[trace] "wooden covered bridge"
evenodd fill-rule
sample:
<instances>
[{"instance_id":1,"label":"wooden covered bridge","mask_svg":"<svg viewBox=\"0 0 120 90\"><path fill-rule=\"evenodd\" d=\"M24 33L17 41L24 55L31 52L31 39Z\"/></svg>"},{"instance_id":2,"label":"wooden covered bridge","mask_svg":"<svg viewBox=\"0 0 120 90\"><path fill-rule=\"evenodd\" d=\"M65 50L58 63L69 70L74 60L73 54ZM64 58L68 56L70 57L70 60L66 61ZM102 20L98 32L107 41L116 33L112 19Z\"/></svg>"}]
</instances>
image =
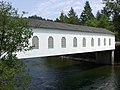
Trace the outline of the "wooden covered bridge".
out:
<instances>
[{"instance_id":1,"label":"wooden covered bridge","mask_svg":"<svg viewBox=\"0 0 120 90\"><path fill-rule=\"evenodd\" d=\"M29 22L30 27L31 25L32 30L34 33L32 37L29 41L32 46L34 46L34 48L32 50L24 52L18 52L17 54L18 58L31 58L40 57L53 56L70 54L83 53L93 52L97 52L97 57L98 63L101 63L110 64L114 63L113 59L114 55L115 43L115 37L114 33L105 29L85 26L76 25L61 23L46 21L30 19Z\"/></svg>"}]
</instances>

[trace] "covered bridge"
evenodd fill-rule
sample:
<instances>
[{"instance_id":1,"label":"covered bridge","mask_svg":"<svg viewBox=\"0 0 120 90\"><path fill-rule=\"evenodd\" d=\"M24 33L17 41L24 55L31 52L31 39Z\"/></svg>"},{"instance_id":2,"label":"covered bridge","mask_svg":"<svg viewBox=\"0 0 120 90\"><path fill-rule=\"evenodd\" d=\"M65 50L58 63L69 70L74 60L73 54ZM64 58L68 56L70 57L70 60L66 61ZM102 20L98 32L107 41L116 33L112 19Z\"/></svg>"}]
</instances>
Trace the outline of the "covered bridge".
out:
<instances>
[{"instance_id":1,"label":"covered bridge","mask_svg":"<svg viewBox=\"0 0 120 90\"><path fill-rule=\"evenodd\" d=\"M20 52L16 55L20 58L30 58L39 57L54 56L59 55L74 54L79 53L96 52L109 52L110 56L113 55L113 52L115 48L115 37L114 33L108 30L102 28L98 28L85 26L68 24L55 22L46 21L31 19L29 19L29 25L30 25L32 30L34 33L32 37L29 41L32 46L34 46L33 50L28 51L24 52ZM99 53L98 57L101 56Z\"/></svg>"}]
</instances>

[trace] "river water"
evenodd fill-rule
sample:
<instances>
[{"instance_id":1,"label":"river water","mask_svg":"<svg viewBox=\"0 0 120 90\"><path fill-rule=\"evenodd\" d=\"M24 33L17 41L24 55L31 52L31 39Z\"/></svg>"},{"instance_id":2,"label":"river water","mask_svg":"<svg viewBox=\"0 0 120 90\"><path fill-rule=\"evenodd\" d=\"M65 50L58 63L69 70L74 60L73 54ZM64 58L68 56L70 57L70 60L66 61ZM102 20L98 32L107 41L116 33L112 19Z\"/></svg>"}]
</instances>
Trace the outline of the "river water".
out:
<instances>
[{"instance_id":1,"label":"river water","mask_svg":"<svg viewBox=\"0 0 120 90\"><path fill-rule=\"evenodd\" d=\"M31 76L31 82L30 87L36 90L120 90L120 66L118 65L113 66L107 65L96 65L93 63L89 63L77 61L65 59L63 59L59 57L50 57L48 58L41 58L29 59L25 60L26 65L27 63L27 68L29 69L29 73Z\"/></svg>"}]
</instances>

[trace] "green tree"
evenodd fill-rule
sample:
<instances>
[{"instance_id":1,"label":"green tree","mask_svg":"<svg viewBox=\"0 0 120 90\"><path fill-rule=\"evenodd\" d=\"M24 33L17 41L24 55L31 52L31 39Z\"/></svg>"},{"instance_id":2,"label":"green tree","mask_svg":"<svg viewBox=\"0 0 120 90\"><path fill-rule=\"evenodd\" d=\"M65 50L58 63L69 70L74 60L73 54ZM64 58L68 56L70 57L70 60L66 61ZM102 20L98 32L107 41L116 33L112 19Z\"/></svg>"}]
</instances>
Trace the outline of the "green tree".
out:
<instances>
[{"instance_id":1,"label":"green tree","mask_svg":"<svg viewBox=\"0 0 120 90\"><path fill-rule=\"evenodd\" d=\"M103 13L104 12L104 7L103 10L100 11L103 12L101 13L98 11L96 15L96 19L98 22L98 23L97 27L106 28L106 29L110 29L109 26L110 26L110 22L111 22L107 13ZM106 9L105 11L107 12Z\"/></svg>"},{"instance_id":2,"label":"green tree","mask_svg":"<svg viewBox=\"0 0 120 90\"><path fill-rule=\"evenodd\" d=\"M4 58L2 57L7 58L15 54L15 52L25 50L29 50L30 46L29 47L29 43L28 41L30 37L31 39L32 32L28 25L28 21L27 20L22 18L23 15L20 16L17 12L17 10L14 10L16 9L12 7L10 3L7 3L3 1L0 1L0 59Z\"/></svg>"},{"instance_id":3,"label":"green tree","mask_svg":"<svg viewBox=\"0 0 120 90\"><path fill-rule=\"evenodd\" d=\"M116 35L118 41L119 39L120 41L120 0L116 0L111 2L109 1L110 0L106 1L105 5L106 3L106 5L109 9L111 13L113 25L114 26L114 30L117 34L116 33L117 37Z\"/></svg>"},{"instance_id":4,"label":"green tree","mask_svg":"<svg viewBox=\"0 0 120 90\"><path fill-rule=\"evenodd\" d=\"M102 15L99 11L98 11L96 15L96 19L99 20L100 20L100 19Z\"/></svg>"},{"instance_id":5,"label":"green tree","mask_svg":"<svg viewBox=\"0 0 120 90\"><path fill-rule=\"evenodd\" d=\"M27 90L31 87L29 85L31 81L31 77L28 72L28 69L27 69L25 64L24 64L23 60L19 60L15 57L17 56L12 56L12 59L4 59L0 60L0 90Z\"/></svg>"},{"instance_id":6,"label":"green tree","mask_svg":"<svg viewBox=\"0 0 120 90\"><path fill-rule=\"evenodd\" d=\"M55 21L56 22L68 23L68 18L64 13L63 11L62 11L58 19L57 17Z\"/></svg>"},{"instance_id":7,"label":"green tree","mask_svg":"<svg viewBox=\"0 0 120 90\"><path fill-rule=\"evenodd\" d=\"M101 14L101 16L99 20L98 18L99 25L98 23L98 27L105 28L111 30L112 29L111 26L112 25L111 21L109 21L108 17L105 15Z\"/></svg>"},{"instance_id":8,"label":"green tree","mask_svg":"<svg viewBox=\"0 0 120 90\"><path fill-rule=\"evenodd\" d=\"M87 19L86 25L96 27L109 29L109 30L113 31L113 26L112 21L110 21L108 17L104 14L103 14L98 11L96 15L96 18L88 20Z\"/></svg>"},{"instance_id":9,"label":"green tree","mask_svg":"<svg viewBox=\"0 0 120 90\"><path fill-rule=\"evenodd\" d=\"M68 18L64 13L63 11L62 11L59 18L59 21L63 23L68 23Z\"/></svg>"},{"instance_id":10,"label":"green tree","mask_svg":"<svg viewBox=\"0 0 120 90\"><path fill-rule=\"evenodd\" d=\"M60 22L60 21L57 17L55 21L54 19L54 22Z\"/></svg>"},{"instance_id":11,"label":"green tree","mask_svg":"<svg viewBox=\"0 0 120 90\"><path fill-rule=\"evenodd\" d=\"M28 25L28 21L25 19L23 19L23 15L19 15L17 10L15 8L14 9L10 3L2 1L0 1L0 90L17 90L19 87L19 90L20 90L20 86L22 85L24 90L28 86L28 82L26 83L24 82L27 80L28 80L26 76L24 74L20 74L23 73L27 70L24 69L24 65L22 61L17 59L16 55L15 53L20 51L25 50L25 51L30 49L31 47L28 41L30 37L31 39L32 34L33 34L31 30ZM25 78L21 79L23 77ZM25 79L25 81L24 80L22 80ZM20 83L21 82L23 83Z\"/></svg>"},{"instance_id":12,"label":"green tree","mask_svg":"<svg viewBox=\"0 0 120 90\"><path fill-rule=\"evenodd\" d=\"M73 24L79 24L78 14L77 16L76 13L72 7L71 7L70 11L68 13L68 23Z\"/></svg>"},{"instance_id":13,"label":"green tree","mask_svg":"<svg viewBox=\"0 0 120 90\"><path fill-rule=\"evenodd\" d=\"M80 17L80 21L82 25L85 25L86 21L89 20L93 19L94 17L93 12L92 14L92 10L88 1L86 1L83 12L82 12Z\"/></svg>"},{"instance_id":14,"label":"green tree","mask_svg":"<svg viewBox=\"0 0 120 90\"><path fill-rule=\"evenodd\" d=\"M94 27L98 27L99 23L99 21L95 18L93 19L87 20L85 25Z\"/></svg>"},{"instance_id":15,"label":"green tree","mask_svg":"<svg viewBox=\"0 0 120 90\"><path fill-rule=\"evenodd\" d=\"M30 19L44 20L47 20L39 16L35 15L32 16L27 17Z\"/></svg>"},{"instance_id":16,"label":"green tree","mask_svg":"<svg viewBox=\"0 0 120 90\"><path fill-rule=\"evenodd\" d=\"M42 18L41 16L33 15L34 16L29 16L28 19L32 19L43 20L48 21L52 21L54 20Z\"/></svg>"},{"instance_id":17,"label":"green tree","mask_svg":"<svg viewBox=\"0 0 120 90\"><path fill-rule=\"evenodd\" d=\"M64 14L62 11L61 14L59 18L60 18L60 22L67 23L68 21L68 17L65 15Z\"/></svg>"},{"instance_id":18,"label":"green tree","mask_svg":"<svg viewBox=\"0 0 120 90\"><path fill-rule=\"evenodd\" d=\"M111 11L108 6L105 5L105 8L104 6L102 11L101 9L101 14L105 15L109 20L111 16Z\"/></svg>"}]
</instances>

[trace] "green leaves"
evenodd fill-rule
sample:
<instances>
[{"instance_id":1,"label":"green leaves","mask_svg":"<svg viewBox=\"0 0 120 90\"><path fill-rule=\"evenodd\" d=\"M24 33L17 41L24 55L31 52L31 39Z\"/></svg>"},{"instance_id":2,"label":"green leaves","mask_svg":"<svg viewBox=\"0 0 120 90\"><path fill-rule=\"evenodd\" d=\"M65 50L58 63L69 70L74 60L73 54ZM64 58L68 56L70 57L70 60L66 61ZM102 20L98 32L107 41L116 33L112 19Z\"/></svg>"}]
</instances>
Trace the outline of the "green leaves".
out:
<instances>
[{"instance_id":1,"label":"green leaves","mask_svg":"<svg viewBox=\"0 0 120 90\"><path fill-rule=\"evenodd\" d=\"M89 20L94 19L94 14L93 16L92 10L90 6L88 1L86 1L83 12L81 14L80 19L80 23L83 25L85 25L86 21Z\"/></svg>"},{"instance_id":2,"label":"green leaves","mask_svg":"<svg viewBox=\"0 0 120 90\"><path fill-rule=\"evenodd\" d=\"M66 15L62 12L61 11L60 17L55 20L58 22L60 22L72 24L81 25L79 24L85 25L88 19L89 20L94 19L94 14L93 16L92 10L90 6L88 1L87 0L83 11L81 14L80 18L79 20L78 16L72 7L71 8L67 15Z\"/></svg>"},{"instance_id":3,"label":"green leaves","mask_svg":"<svg viewBox=\"0 0 120 90\"><path fill-rule=\"evenodd\" d=\"M68 23L68 17L63 13L65 12L61 12L59 19L59 21L64 23Z\"/></svg>"},{"instance_id":4,"label":"green leaves","mask_svg":"<svg viewBox=\"0 0 120 90\"><path fill-rule=\"evenodd\" d=\"M2 52L8 52L6 53L13 52L11 53L24 50L29 50L30 46L29 45L28 39L29 41L29 39L32 35L33 34L30 28L29 28L27 19L22 18L23 15L20 16L17 12L18 11L14 9L10 3L8 3L1 1L0 4L0 58L2 54Z\"/></svg>"},{"instance_id":5,"label":"green leaves","mask_svg":"<svg viewBox=\"0 0 120 90\"><path fill-rule=\"evenodd\" d=\"M0 60L0 90L25 90L24 88L28 89L29 88L30 80L31 82L30 75L27 74L27 70L25 65L23 61L21 60L19 60L15 57L17 56L12 56L11 60L10 57L2 58L4 59Z\"/></svg>"},{"instance_id":6,"label":"green leaves","mask_svg":"<svg viewBox=\"0 0 120 90\"><path fill-rule=\"evenodd\" d=\"M72 7L71 8L68 14L68 23L73 24L81 24L79 22L78 15L77 17L76 13Z\"/></svg>"},{"instance_id":7,"label":"green leaves","mask_svg":"<svg viewBox=\"0 0 120 90\"><path fill-rule=\"evenodd\" d=\"M19 15L17 10L14 8L13 8L11 4L3 1L0 1L0 90L18 90L23 89L21 90L28 88L28 86L30 82L30 78L25 73L26 71L24 63L20 60L17 59L15 52L21 51L25 50L25 51L30 49L29 41L28 41L31 37L33 33L32 32L28 25L28 21L22 17L24 15Z\"/></svg>"},{"instance_id":8,"label":"green leaves","mask_svg":"<svg viewBox=\"0 0 120 90\"><path fill-rule=\"evenodd\" d=\"M111 1L106 2L106 6L109 10L111 14L113 24L114 28L114 30L116 33L117 40L120 40L120 0L116 0L112 2L109 2Z\"/></svg>"},{"instance_id":9,"label":"green leaves","mask_svg":"<svg viewBox=\"0 0 120 90\"><path fill-rule=\"evenodd\" d=\"M57 17L56 22L68 23L71 24L78 24L79 25L80 24L79 19L77 14L76 16L76 13L72 7L71 8L67 15L65 15L63 11L61 13L59 17L59 20Z\"/></svg>"}]
</instances>

